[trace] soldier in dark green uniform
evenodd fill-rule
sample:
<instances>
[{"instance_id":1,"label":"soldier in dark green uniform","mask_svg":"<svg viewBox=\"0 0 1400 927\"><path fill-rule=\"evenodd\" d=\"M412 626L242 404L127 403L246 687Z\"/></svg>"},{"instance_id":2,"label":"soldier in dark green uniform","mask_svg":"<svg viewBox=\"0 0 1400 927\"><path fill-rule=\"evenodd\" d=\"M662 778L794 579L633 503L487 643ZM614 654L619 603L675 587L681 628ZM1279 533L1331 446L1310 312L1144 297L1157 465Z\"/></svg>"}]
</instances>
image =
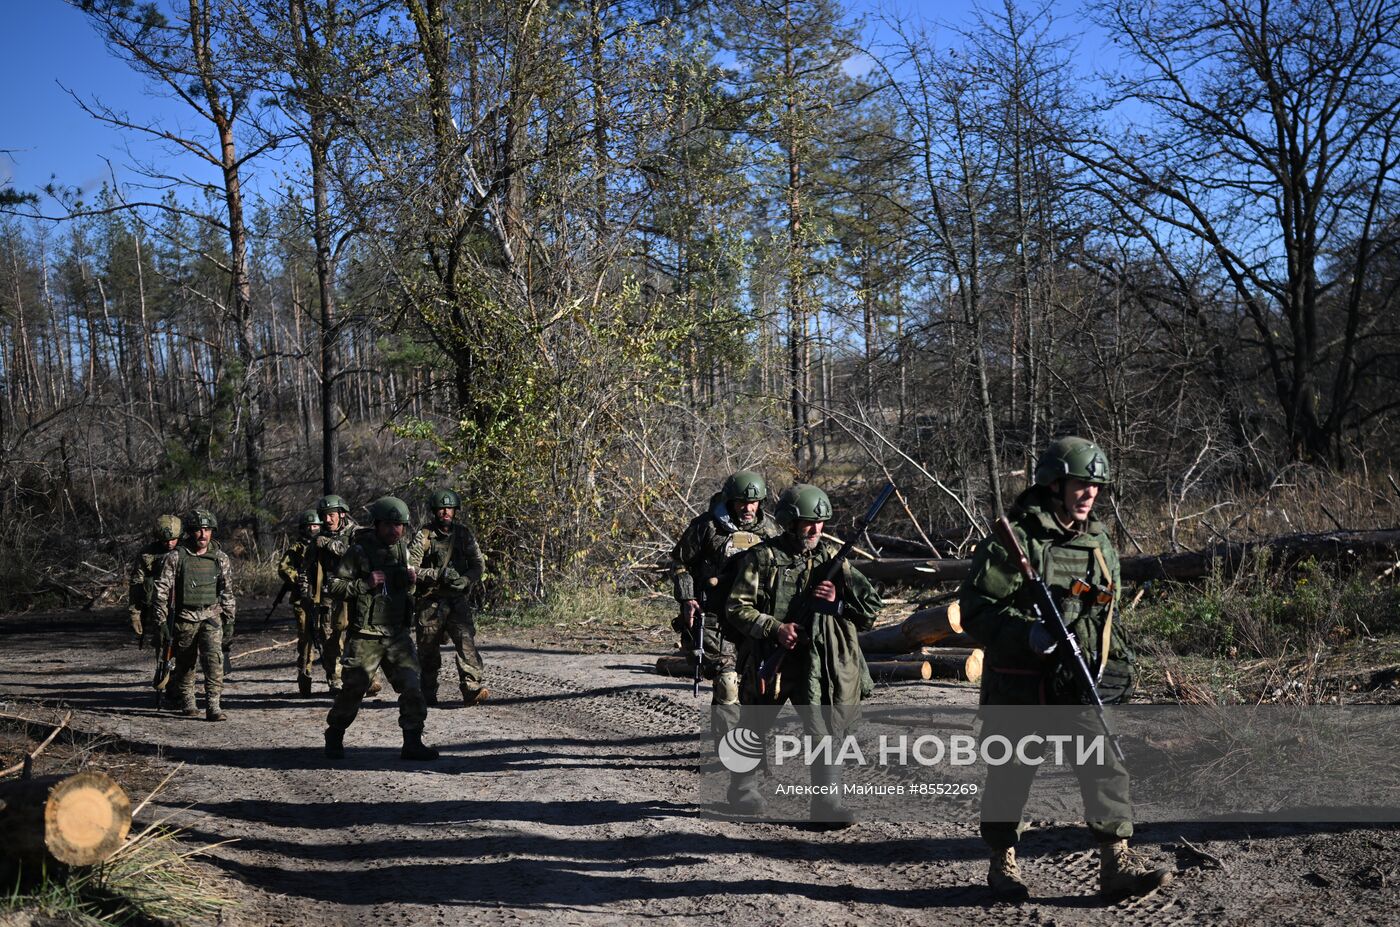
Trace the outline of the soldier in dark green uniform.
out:
<instances>
[{"instance_id":1,"label":"soldier in dark green uniform","mask_svg":"<svg viewBox=\"0 0 1400 927\"><path fill-rule=\"evenodd\" d=\"M319 587L309 586L308 590L314 603L319 634L322 640L322 663L332 697L340 691L342 682L341 660L349 618L348 604L343 596L337 596L328 586L329 579L334 576L358 526L350 516L348 505L340 495L330 494L319 499L317 511L324 525L313 542L318 570L323 581Z\"/></svg>"},{"instance_id":2,"label":"soldier in dark green uniform","mask_svg":"<svg viewBox=\"0 0 1400 927\"><path fill-rule=\"evenodd\" d=\"M196 509L182 520L187 540L165 555L154 587L153 618L157 623L166 623L174 640L174 663L169 689L177 693L185 716L196 716L194 668L197 660L202 663L206 698L206 720L223 721L226 716L220 706L224 682L224 653L232 639L236 606L229 558L211 539L217 523L211 512Z\"/></svg>"},{"instance_id":3,"label":"soldier in dark green uniform","mask_svg":"<svg viewBox=\"0 0 1400 927\"><path fill-rule=\"evenodd\" d=\"M781 493L775 514L783 533L748 550L740 562L726 605L726 619L740 635L736 654L741 677L740 700L745 706L790 701L798 710L810 735L826 734L818 708L855 707L873 691L873 683L857 635L872 626L883 602L865 577L845 563L832 581L819 578L839 546L821 537L826 522L833 513L827 494L815 485L796 484ZM826 789L812 798L812 819L836 823L850 823L854 818L841 801L840 766L811 765L812 784ZM760 813L763 808L757 772L732 775L728 795L731 807L738 813ZM789 650L776 683L776 698L758 692L758 667L776 646Z\"/></svg>"},{"instance_id":4,"label":"soldier in dark green uniform","mask_svg":"<svg viewBox=\"0 0 1400 927\"><path fill-rule=\"evenodd\" d=\"M768 491L760 473L745 470L732 473L709 501L708 509L690 522L671 552L674 597L679 605L679 615L672 625L681 634L681 648L693 652L697 622L704 622L704 658L701 675L712 681L712 706L738 706L739 686L733 642L738 637L723 620L728 588L739 555L764 540L778 536L782 530L762 507ZM716 736L723 737L738 712L715 710Z\"/></svg>"},{"instance_id":5,"label":"soldier in dark green uniform","mask_svg":"<svg viewBox=\"0 0 1400 927\"><path fill-rule=\"evenodd\" d=\"M314 540L320 533L323 523L316 509L308 509L299 516L300 537L290 545L279 560L278 575L293 588L293 607L298 626L297 647L297 680L299 694L304 698L312 693L312 673L316 643L319 638L315 601L312 590L318 590L324 585L319 558L315 556Z\"/></svg>"},{"instance_id":6,"label":"soldier in dark green uniform","mask_svg":"<svg viewBox=\"0 0 1400 927\"><path fill-rule=\"evenodd\" d=\"M374 501L369 508L374 527L357 531L350 547L329 582L333 593L349 602L349 623L344 661L343 685L328 714L325 741L326 756L333 759L344 758L343 734L358 714L359 706L379 668L383 667L394 690L398 693L399 721L403 734L402 759L433 760L439 753L421 742L427 711L421 687L420 669L411 632L416 573L409 563L408 545L404 535L410 520L407 506L398 498L387 496Z\"/></svg>"},{"instance_id":7,"label":"soldier in dark green uniform","mask_svg":"<svg viewBox=\"0 0 1400 927\"><path fill-rule=\"evenodd\" d=\"M163 625L153 620L154 586L159 566L166 556L178 544L182 529L181 521L178 517L166 514L158 517L155 521L152 532L153 540L142 549L133 560L129 574L129 617L132 629L140 646L148 635L152 637L158 647L163 646Z\"/></svg>"},{"instance_id":8,"label":"soldier in dark green uniform","mask_svg":"<svg viewBox=\"0 0 1400 927\"><path fill-rule=\"evenodd\" d=\"M417 531L410 549L410 565L418 572L417 643L422 673L423 696L429 706L436 705L441 663L441 644L445 634L454 645L459 686L465 706L471 706L487 698L489 693L483 682L483 662L475 643L475 624L468 595L472 587L480 583L484 573L484 559L474 535L461 510L460 498L453 490L441 489L431 494L428 505L434 521Z\"/></svg>"},{"instance_id":9,"label":"soldier in dark green uniform","mask_svg":"<svg viewBox=\"0 0 1400 927\"><path fill-rule=\"evenodd\" d=\"M1107 704L1130 697L1135 667L1122 622L1113 620L1120 591L1119 559L1103 524L1091 515L1095 500L1110 478L1107 457L1093 442L1070 436L1053 441L1035 466L1035 484L1018 497L1008 517L1028 558L1055 594L1067 626L1078 638L1091 671L1099 677L1100 695ZM980 701L982 705L1084 705L1085 695L1059 661L1055 636L1029 613L1020 592L1023 580L1002 544L990 536L977 546L970 573L960 592L963 628L986 649ZM1109 754L1109 768L1076 767L1081 787L1098 808L1114 809L1113 819L1088 822L1101 848L1100 892L1110 898L1149 893L1172 879L1169 870L1149 867L1126 847L1132 830L1128 772ZM981 832L992 851L987 883L998 896L1021 901L1029 896L1014 853L1023 826L1019 820L988 820L985 809ZM1016 762L988 767L983 806L1024 808L1037 767ZM995 732L987 727L1010 723L984 719L983 737Z\"/></svg>"}]
</instances>

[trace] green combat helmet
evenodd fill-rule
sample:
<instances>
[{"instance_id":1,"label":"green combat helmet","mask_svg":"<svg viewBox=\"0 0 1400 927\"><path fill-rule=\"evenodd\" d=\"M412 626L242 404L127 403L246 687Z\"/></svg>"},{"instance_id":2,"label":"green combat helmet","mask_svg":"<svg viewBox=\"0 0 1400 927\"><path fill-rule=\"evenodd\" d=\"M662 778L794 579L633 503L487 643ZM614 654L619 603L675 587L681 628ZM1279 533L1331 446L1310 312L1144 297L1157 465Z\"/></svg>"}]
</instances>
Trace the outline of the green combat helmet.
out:
<instances>
[{"instance_id":1,"label":"green combat helmet","mask_svg":"<svg viewBox=\"0 0 1400 927\"><path fill-rule=\"evenodd\" d=\"M160 541L178 540L182 532L182 523L180 518L173 515L166 514L160 516L155 520L152 532L155 540Z\"/></svg>"},{"instance_id":2,"label":"green combat helmet","mask_svg":"<svg viewBox=\"0 0 1400 927\"><path fill-rule=\"evenodd\" d=\"M833 510L827 494L817 486L810 484L795 484L783 491L779 498L775 514L776 521L784 528L791 528L797 521L826 521L831 517Z\"/></svg>"},{"instance_id":3,"label":"green combat helmet","mask_svg":"<svg viewBox=\"0 0 1400 927\"><path fill-rule=\"evenodd\" d=\"M367 508L373 521L408 525L411 520L408 506L401 500L392 496L384 496L371 503Z\"/></svg>"},{"instance_id":4,"label":"green combat helmet","mask_svg":"<svg viewBox=\"0 0 1400 927\"><path fill-rule=\"evenodd\" d=\"M217 521L212 513L203 509L194 509L183 519L183 527L192 532L201 528L218 529Z\"/></svg>"},{"instance_id":5,"label":"green combat helmet","mask_svg":"<svg viewBox=\"0 0 1400 927\"><path fill-rule=\"evenodd\" d=\"M441 508L447 508L456 509L460 508L460 499L457 493L449 489L440 489L435 491L429 496L428 507L431 512L435 512Z\"/></svg>"},{"instance_id":6,"label":"green combat helmet","mask_svg":"<svg viewBox=\"0 0 1400 927\"><path fill-rule=\"evenodd\" d=\"M336 511L348 514L350 510L343 498L335 494L329 494L322 497L317 504L317 511L323 519L328 512Z\"/></svg>"},{"instance_id":7,"label":"green combat helmet","mask_svg":"<svg viewBox=\"0 0 1400 927\"><path fill-rule=\"evenodd\" d=\"M297 522L300 528L304 531L312 527L322 527L324 524L320 514L314 509L307 509L298 516Z\"/></svg>"},{"instance_id":8,"label":"green combat helmet","mask_svg":"<svg viewBox=\"0 0 1400 927\"><path fill-rule=\"evenodd\" d=\"M766 484L762 475L754 471L742 470L730 475L725 482L722 490L725 502L736 501L748 502L765 500L767 496Z\"/></svg>"},{"instance_id":9,"label":"green combat helmet","mask_svg":"<svg viewBox=\"0 0 1400 927\"><path fill-rule=\"evenodd\" d=\"M1096 485L1107 485L1110 481L1110 470L1107 456L1097 445L1081 437L1070 436L1054 440L1039 459L1035 467L1034 478L1036 485L1047 486L1064 477L1074 477Z\"/></svg>"}]
</instances>

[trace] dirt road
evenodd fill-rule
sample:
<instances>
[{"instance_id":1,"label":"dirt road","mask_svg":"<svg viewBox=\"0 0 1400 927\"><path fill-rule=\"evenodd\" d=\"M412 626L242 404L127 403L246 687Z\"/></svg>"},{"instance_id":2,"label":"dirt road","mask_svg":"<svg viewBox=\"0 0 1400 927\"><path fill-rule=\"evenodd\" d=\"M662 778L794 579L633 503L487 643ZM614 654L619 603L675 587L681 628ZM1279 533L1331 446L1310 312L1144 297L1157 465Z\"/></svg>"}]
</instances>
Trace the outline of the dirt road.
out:
<instances>
[{"instance_id":1,"label":"dirt road","mask_svg":"<svg viewBox=\"0 0 1400 927\"><path fill-rule=\"evenodd\" d=\"M239 884L240 908L227 922L255 925L631 924L651 920L746 924L1065 924L1400 924L1400 830L1343 827L1157 825L1144 830L1135 844L1181 868L1175 885L1147 899L1104 907L1094 896L1098 868L1085 830L1071 826L1038 826L1027 835L1021 854L1036 900L1020 906L992 903L983 886L985 855L974 825L863 824L832 834L794 825L717 820L698 807L704 699L692 699L688 683L661 679L649 672L656 655L560 653L489 638L483 641L493 698L482 707L432 710L426 739L445 752L438 763L401 763L394 702L388 692L368 704L347 737L348 760L332 765L320 753L327 699L295 697L290 646L236 659L224 725L157 714L150 705L149 652L135 650L111 613L0 618L0 700L64 703L78 711L75 724L157 752L161 763L187 762L157 812L195 805L178 817L194 841L237 841L213 850L213 863ZM964 685L924 685L880 689L876 699L969 701L974 693ZM261 616L249 610L233 652L241 655L291 637L285 622L261 633ZM1223 870L1186 847L1187 840L1223 861Z\"/></svg>"}]
</instances>

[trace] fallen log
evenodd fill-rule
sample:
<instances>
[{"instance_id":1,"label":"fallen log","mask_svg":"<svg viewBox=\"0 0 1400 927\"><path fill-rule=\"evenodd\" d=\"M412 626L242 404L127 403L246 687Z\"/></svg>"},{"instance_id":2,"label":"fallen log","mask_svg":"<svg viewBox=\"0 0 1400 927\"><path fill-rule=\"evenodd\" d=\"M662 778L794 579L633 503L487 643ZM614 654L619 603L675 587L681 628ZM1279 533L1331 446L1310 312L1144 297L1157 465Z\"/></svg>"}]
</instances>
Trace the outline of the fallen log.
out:
<instances>
[{"instance_id":1,"label":"fallen log","mask_svg":"<svg viewBox=\"0 0 1400 927\"><path fill-rule=\"evenodd\" d=\"M1126 581L1165 579L1183 580L1201 578L1218 568L1228 576L1251 561L1258 551L1267 550L1278 559L1294 561L1312 557L1325 561L1367 559L1379 556L1390 558L1400 549L1400 530L1377 530L1373 531L1343 531L1287 535L1255 541L1222 543L1201 551L1129 558L1122 561L1122 578Z\"/></svg>"},{"instance_id":2,"label":"fallen log","mask_svg":"<svg viewBox=\"0 0 1400 927\"><path fill-rule=\"evenodd\" d=\"M962 632L959 606L956 601L944 605L916 611L901 623L874 629L859 635L861 649L867 653L908 653Z\"/></svg>"},{"instance_id":3,"label":"fallen log","mask_svg":"<svg viewBox=\"0 0 1400 927\"><path fill-rule=\"evenodd\" d=\"M983 665L983 650L976 648L965 650L949 650L925 655L925 659L930 668L932 678L971 682L975 683L980 681Z\"/></svg>"},{"instance_id":4,"label":"fallen log","mask_svg":"<svg viewBox=\"0 0 1400 927\"><path fill-rule=\"evenodd\" d=\"M877 681L889 681L908 680L919 681L931 679L932 671L927 661L920 659L915 661L895 660L886 660L871 662L867 664L872 677Z\"/></svg>"},{"instance_id":5,"label":"fallen log","mask_svg":"<svg viewBox=\"0 0 1400 927\"><path fill-rule=\"evenodd\" d=\"M1187 580L1201 578L1218 568L1228 576L1250 561L1257 551L1267 550L1280 559L1295 560L1311 557L1328 561L1385 557L1400 551L1400 530L1375 530L1286 535L1257 541L1221 543L1201 551L1125 558L1121 561L1121 576L1126 583L1162 579ZM970 573L971 559L942 560L933 559L888 558L874 561L852 561L852 565L872 580L913 585L935 585L962 581Z\"/></svg>"},{"instance_id":6,"label":"fallen log","mask_svg":"<svg viewBox=\"0 0 1400 927\"><path fill-rule=\"evenodd\" d=\"M69 776L57 775L0 782L0 855L27 864L90 866L103 862L122 845L130 830L131 806L127 795L114 780L100 772L86 771Z\"/></svg>"}]
</instances>

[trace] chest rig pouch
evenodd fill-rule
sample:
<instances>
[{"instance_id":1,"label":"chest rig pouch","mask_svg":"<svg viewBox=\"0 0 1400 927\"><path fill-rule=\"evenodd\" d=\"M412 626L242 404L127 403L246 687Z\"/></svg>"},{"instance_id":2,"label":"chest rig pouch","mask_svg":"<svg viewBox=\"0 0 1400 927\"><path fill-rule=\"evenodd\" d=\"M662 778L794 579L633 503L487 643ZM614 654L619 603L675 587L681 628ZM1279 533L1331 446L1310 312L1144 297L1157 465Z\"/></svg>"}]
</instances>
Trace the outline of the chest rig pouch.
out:
<instances>
[{"instance_id":1,"label":"chest rig pouch","mask_svg":"<svg viewBox=\"0 0 1400 927\"><path fill-rule=\"evenodd\" d=\"M1112 576L1101 548L1088 535L1082 535L1067 544L1047 545L1043 553L1041 572L1055 597L1066 625L1079 641L1087 665L1094 676L1101 700L1107 705L1129 701L1135 685L1136 663L1116 614L1120 590L1112 587ZM1089 703L1089 694L1080 692L1071 672L1061 663L1056 666L1053 683L1057 695L1061 701Z\"/></svg>"},{"instance_id":2,"label":"chest rig pouch","mask_svg":"<svg viewBox=\"0 0 1400 927\"><path fill-rule=\"evenodd\" d=\"M179 603L181 607L200 608L211 606L217 602L217 587L219 576L219 565L212 555L198 555L181 547L181 581L179 589Z\"/></svg>"}]
</instances>

